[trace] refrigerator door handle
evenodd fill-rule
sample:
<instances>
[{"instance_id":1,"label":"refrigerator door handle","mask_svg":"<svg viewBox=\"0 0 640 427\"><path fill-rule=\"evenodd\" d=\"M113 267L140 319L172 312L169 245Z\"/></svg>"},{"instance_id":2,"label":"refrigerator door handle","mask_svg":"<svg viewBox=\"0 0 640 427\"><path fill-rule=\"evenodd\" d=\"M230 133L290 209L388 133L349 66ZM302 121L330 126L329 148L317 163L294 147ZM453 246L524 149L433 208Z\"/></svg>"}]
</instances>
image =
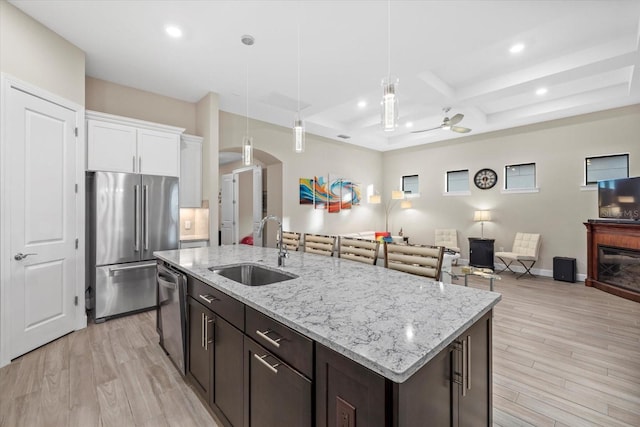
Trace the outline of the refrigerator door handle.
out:
<instances>
[{"instance_id":1,"label":"refrigerator door handle","mask_svg":"<svg viewBox=\"0 0 640 427\"><path fill-rule=\"evenodd\" d=\"M135 208L134 222L134 226L135 242L134 249L137 253L140 249L140 203L139 186L135 184L134 188Z\"/></svg>"},{"instance_id":2,"label":"refrigerator door handle","mask_svg":"<svg viewBox=\"0 0 640 427\"><path fill-rule=\"evenodd\" d=\"M151 263L139 264L130 266L114 267L109 267L109 275L113 275L115 273L119 271L123 271L139 269L155 267L156 266L156 262L149 262Z\"/></svg>"},{"instance_id":3,"label":"refrigerator door handle","mask_svg":"<svg viewBox=\"0 0 640 427\"><path fill-rule=\"evenodd\" d=\"M149 211L148 213L149 207L149 192L148 185L143 185L144 203L144 208L143 212L144 218L144 250L149 250Z\"/></svg>"}]
</instances>

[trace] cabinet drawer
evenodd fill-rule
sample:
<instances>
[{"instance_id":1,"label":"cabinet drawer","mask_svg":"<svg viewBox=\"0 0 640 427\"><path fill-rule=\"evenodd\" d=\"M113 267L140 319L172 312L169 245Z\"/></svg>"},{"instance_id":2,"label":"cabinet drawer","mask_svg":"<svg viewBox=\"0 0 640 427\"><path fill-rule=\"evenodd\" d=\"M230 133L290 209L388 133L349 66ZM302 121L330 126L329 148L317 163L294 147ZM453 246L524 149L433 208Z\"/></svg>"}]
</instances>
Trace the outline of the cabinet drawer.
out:
<instances>
[{"instance_id":1,"label":"cabinet drawer","mask_svg":"<svg viewBox=\"0 0 640 427\"><path fill-rule=\"evenodd\" d=\"M244 330L244 304L216 289L188 275L188 294L214 312L225 319L240 330Z\"/></svg>"},{"instance_id":2,"label":"cabinet drawer","mask_svg":"<svg viewBox=\"0 0 640 427\"><path fill-rule=\"evenodd\" d=\"M313 370L313 341L297 332L282 324L249 307L246 307L246 328L245 333L267 349L301 372L309 378L312 378Z\"/></svg>"}]
</instances>

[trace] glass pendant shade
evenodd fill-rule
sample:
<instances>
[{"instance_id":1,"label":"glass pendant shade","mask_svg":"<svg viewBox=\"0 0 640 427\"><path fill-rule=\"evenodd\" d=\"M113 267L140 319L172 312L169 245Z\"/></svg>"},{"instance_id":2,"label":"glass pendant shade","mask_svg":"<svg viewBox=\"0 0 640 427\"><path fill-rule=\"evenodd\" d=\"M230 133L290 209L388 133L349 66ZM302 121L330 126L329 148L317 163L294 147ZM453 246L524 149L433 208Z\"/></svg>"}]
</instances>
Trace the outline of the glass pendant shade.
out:
<instances>
[{"instance_id":1,"label":"glass pendant shade","mask_svg":"<svg viewBox=\"0 0 640 427\"><path fill-rule=\"evenodd\" d=\"M294 148L295 153L303 153L305 149L305 130L303 121L298 118L294 122L293 130Z\"/></svg>"},{"instance_id":2,"label":"glass pendant shade","mask_svg":"<svg viewBox=\"0 0 640 427\"><path fill-rule=\"evenodd\" d=\"M394 131L398 125L398 101L396 96L396 92L399 81L393 77L389 76L384 78L382 82L383 94L381 105L381 122L384 131Z\"/></svg>"},{"instance_id":3,"label":"glass pendant shade","mask_svg":"<svg viewBox=\"0 0 640 427\"><path fill-rule=\"evenodd\" d=\"M253 138L248 136L244 136L242 144L242 164L245 166L251 166L253 163Z\"/></svg>"}]
</instances>

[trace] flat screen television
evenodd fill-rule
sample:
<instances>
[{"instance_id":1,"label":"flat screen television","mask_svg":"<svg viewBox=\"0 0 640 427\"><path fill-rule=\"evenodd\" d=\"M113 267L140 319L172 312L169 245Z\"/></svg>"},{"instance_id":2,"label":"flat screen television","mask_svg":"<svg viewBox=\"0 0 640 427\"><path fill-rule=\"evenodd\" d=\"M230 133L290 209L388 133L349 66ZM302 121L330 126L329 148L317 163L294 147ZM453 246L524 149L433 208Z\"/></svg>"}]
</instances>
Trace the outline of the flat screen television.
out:
<instances>
[{"instance_id":1,"label":"flat screen television","mask_svg":"<svg viewBox=\"0 0 640 427\"><path fill-rule=\"evenodd\" d=\"M614 219L640 220L640 177L627 178L598 181L598 197L599 217Z\"/></svg>"}]
</instances>

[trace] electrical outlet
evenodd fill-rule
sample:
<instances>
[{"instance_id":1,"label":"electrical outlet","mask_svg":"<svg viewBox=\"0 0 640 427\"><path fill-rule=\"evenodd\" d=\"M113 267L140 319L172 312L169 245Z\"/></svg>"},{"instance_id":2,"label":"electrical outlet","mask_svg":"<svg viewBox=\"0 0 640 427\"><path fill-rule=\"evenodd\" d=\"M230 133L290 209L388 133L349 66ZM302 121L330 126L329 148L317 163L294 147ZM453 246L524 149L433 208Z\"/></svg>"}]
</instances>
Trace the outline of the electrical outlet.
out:
<instances>
[{"instance_id":1,"label":"electrical outlet","mask_svg":"<svg viewBox=\"0 0 640 427\"><path fill-rule=\"evenodd\" d=\"M498 248L499 252L504 252L504 247L500 247Z\"/></svg>"},{"instance_id":2,"label":"electrical outlet","mask_svg":"<svg viewBox=\"0 0 640 427\"><path fill-rule=\"evenodd\" d=\"M185 220L184 225L184 229L186 230L190 230L191 228L191 221L189 220Z\"/></svg>"}]
</instances>

